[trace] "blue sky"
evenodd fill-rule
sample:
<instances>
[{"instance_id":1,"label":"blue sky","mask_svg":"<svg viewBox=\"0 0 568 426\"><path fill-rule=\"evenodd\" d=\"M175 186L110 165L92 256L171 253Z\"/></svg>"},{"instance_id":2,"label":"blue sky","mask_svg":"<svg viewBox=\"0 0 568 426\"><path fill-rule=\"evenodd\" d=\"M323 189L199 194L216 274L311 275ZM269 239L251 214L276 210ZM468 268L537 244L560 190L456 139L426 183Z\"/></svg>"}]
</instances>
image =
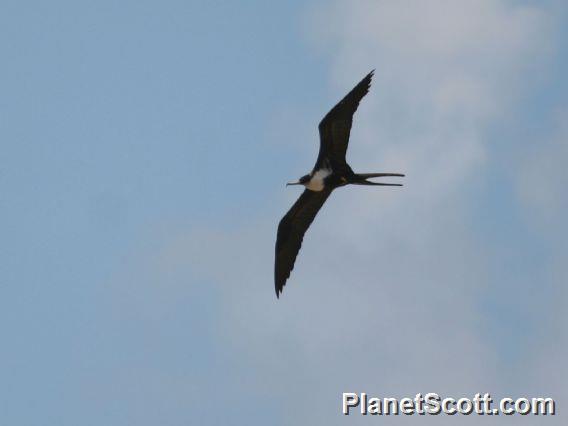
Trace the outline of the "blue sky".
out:
<instances>
[{"instance_id":1,"label":"blue sky","mask_svg":"<svg viewBox=\"0 0 568 426\"><path fill-rule=\"evenodd\" d=\"M433 391L467 395L481 392L517 396L555 396L561 404L567 396L566 241L566 159L568 155L567 8L563 2L465 1L459 4L438 0L429 3L316 1L268 2L97 1L3 2L0 15L0 217L0 333L0 424L17 425L357 424L378 420L340 416L341 391L358 391L393 396ZM357 112L349 158L354 170L406 172L403 190L356 188L335 193L308 234L298 263L280 302L273 297L272 260L276 224L299 193L283 184L308 172L317 154L317 124L327 110L373 67L377 69L373 87ZM538 419L523 418L524 424L540 424ZM562 424L561 415L547 423ZM512 419L491 419L507 425Z\"/></svg>"}]
</instances>

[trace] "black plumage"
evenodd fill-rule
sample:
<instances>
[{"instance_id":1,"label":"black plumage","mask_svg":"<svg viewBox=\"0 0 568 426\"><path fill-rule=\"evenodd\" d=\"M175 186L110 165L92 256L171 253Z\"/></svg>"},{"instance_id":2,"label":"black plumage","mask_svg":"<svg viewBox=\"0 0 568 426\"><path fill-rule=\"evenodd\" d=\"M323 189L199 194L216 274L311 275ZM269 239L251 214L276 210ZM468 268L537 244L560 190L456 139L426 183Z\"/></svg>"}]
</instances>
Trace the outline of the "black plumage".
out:
<instances>
[{"instance_id":1,"label":"black plumage","mask_svg":"<svg viewBox=\"0 0 568 426\"><path fill-rule=\"evenodd\" d=\"M364 78L335 106L329 111L321 121L318 126L320 137L320 148L314 169L319 169L325 160L329 158L333 170L341 171L346 170L352 171L346 162L346 153L348 146L351 128L354 114L357 109L362 98L368 93L374 71L374 69Z\"/></svg>"},{"instance_id":2,"label":"black plumage","mask_svg":"<svg viewBox=\"0 0 568 426\"><path fill-rule=\"evenodd\" d=\"M302 177L299 181L291 184L302 184L307 188L296 202L281 220L278 227L275 251L275 290L278 298L291 272L305 234L320 209L335 188L349 184L391 186L402 186L398 184L394 184L370 182L367 178L389 176L404 176L403 174L387 173L378 173L356 174L346 162L346 155L354 113L357 109L362 98L368 93L374 71L371 71L336 105L328 112L319 124L320 142L320 150L315 164L311 173Z\"/></svg>"}]
</instances>

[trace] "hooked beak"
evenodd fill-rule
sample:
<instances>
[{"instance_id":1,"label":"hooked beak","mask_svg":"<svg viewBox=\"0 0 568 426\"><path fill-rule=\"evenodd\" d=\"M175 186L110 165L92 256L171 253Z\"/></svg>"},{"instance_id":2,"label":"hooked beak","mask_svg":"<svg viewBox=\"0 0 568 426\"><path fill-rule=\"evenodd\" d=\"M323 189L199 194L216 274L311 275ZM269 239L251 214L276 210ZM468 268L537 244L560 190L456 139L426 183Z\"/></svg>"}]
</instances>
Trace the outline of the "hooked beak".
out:
<instances>
[{"instance_id":1,"label":"hooked beak","mask_svg":"<svg viewBox=\"0 0 568 426\"><path fill-rule=\"evenodd\" d=\"M286 186L295 185L301 185L300 181L295 181L297 182L290 182L286 183Z\"/></svg>"}]
</instances>

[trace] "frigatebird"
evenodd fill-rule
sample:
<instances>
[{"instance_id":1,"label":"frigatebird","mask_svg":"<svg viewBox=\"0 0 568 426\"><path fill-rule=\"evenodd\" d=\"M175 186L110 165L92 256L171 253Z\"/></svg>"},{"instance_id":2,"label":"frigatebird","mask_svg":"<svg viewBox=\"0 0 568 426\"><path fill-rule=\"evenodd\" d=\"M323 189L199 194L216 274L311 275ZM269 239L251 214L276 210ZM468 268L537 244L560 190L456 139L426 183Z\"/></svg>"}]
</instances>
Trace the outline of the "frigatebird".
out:
<instances>
[{"instance_id":1,"label":"frigatebird","mask_svg":"<svg viewBox=\"0 0 568 426\"><path fill-rule=\"evenodd\" d=\"M403 186L400 184L371 182L368 178L385 177L405 177L402 173L354 173L346 161L346 155L352 124L353 116L362 98L368 93L373 75L374 69L358 83L345 97L326 114L319 124L320 146L318 157L312 171L295 182L290 182L286 185L302 185L306 188L300 197L281 220L278 227L275 249L275 289L277 297L281 294L293 268L305 234L318 212L334 189L350 184L380 186Z\"/></svg>"}]
</instances>

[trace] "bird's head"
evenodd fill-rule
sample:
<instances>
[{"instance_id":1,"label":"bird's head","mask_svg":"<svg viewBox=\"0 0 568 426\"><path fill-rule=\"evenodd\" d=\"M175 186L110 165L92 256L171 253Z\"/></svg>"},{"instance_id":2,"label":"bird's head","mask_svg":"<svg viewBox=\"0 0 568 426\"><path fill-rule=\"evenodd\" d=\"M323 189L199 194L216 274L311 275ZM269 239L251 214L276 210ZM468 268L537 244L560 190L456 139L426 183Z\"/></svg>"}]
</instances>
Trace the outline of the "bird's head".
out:
<instances>
[{"instance_id":1,"label":"bird's head","mask_svg":"<svg viewBox=\"0 0 568 426\"><path fill-rule=\"evenodd\" d=\"M308 173L307 175L302 176L298 181L294 182L289 182L285 185L287 186L292 185L303 185L305 186L310 181L311 177Z\"/></svg>"}]
</instances>

